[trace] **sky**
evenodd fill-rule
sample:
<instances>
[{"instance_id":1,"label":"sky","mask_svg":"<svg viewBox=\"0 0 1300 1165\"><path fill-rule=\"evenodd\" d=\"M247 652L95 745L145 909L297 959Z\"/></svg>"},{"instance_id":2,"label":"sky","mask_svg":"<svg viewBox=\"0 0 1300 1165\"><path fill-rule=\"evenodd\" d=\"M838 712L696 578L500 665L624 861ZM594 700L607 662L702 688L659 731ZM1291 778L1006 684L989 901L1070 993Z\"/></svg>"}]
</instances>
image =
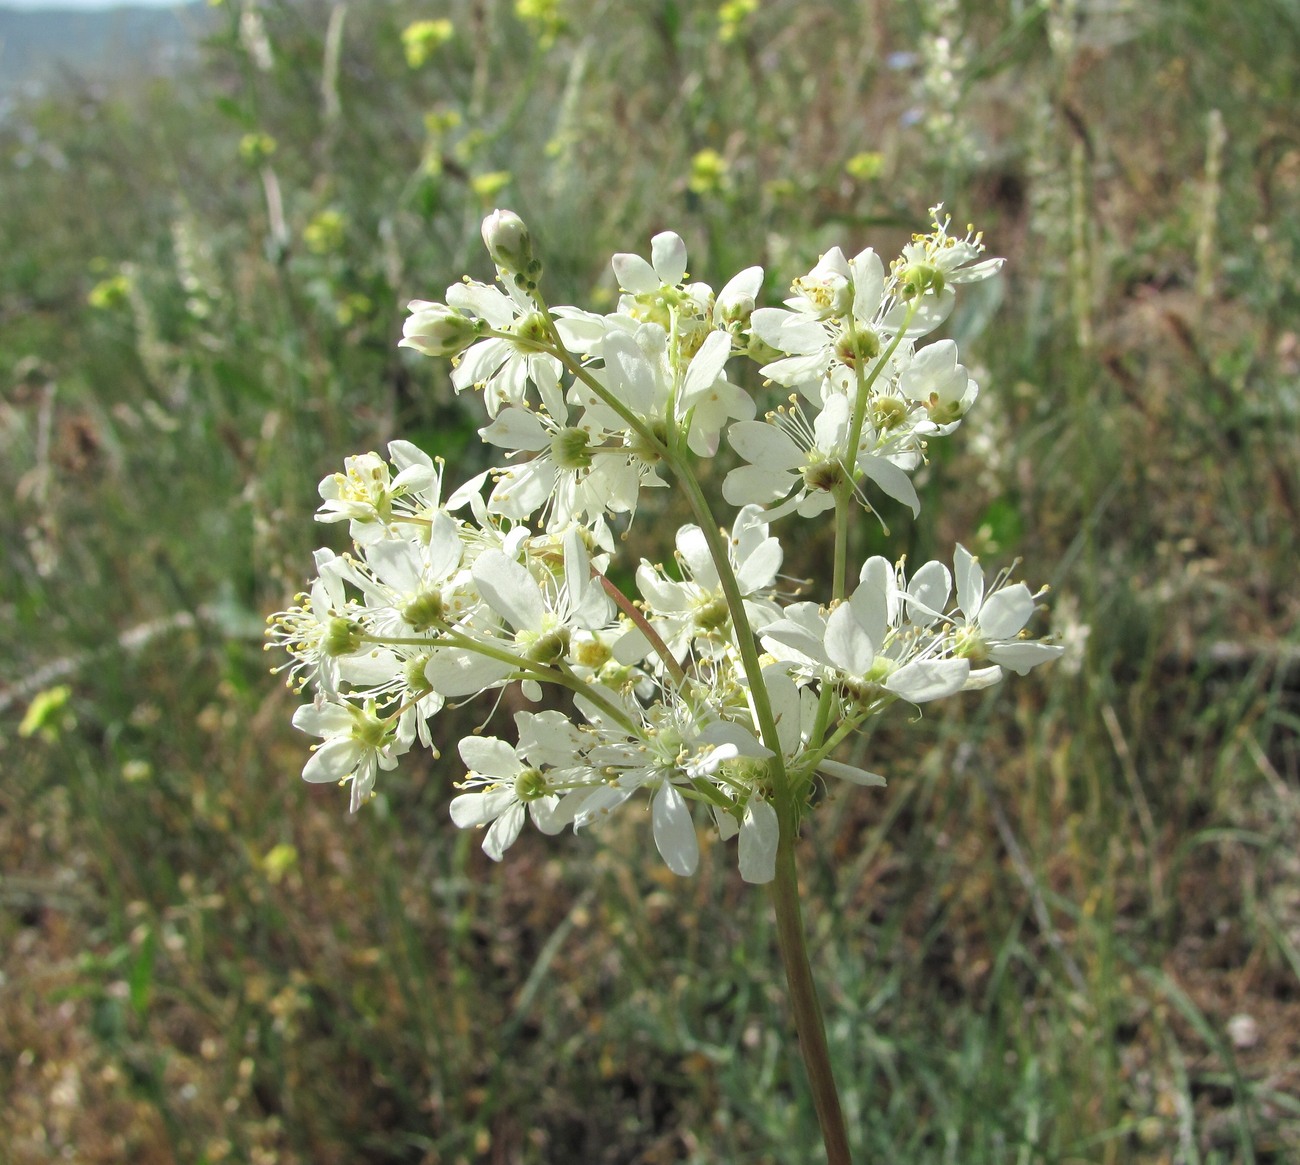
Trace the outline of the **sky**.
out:
<instances>
[{"instance_id":1,"label":"sky","mask_svg":"<svg viewBox=\"0 0 1300 1165\"><path fill-rule=\"evenodd\" d=\"M186 0L0 0L0 9L6 8L27 10L52 9L102 10L126 6L155 7L174 7Z\"/></svg>"}]
</instances>

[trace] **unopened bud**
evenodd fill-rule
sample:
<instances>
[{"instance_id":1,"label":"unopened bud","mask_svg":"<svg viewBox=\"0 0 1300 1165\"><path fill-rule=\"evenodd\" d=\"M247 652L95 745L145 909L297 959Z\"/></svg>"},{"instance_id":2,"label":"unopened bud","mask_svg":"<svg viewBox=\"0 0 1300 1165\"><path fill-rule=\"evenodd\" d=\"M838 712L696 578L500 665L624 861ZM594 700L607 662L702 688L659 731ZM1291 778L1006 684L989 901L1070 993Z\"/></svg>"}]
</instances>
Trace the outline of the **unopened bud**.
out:
<instances>
[{"instance_id":1,"label":"unopened bud","mask_svg":"<svg viewBox=\"0 0 1300 1165\"><path fill-rule=\"evenodd\" d=\"M945 285L944 273L940 268L932 264L921 262L917 262L905 267L899 276L899 281L902 298L911 299L922 295L929 291L939 294L943 292Z\"/></svg>"},{"instance_id":2,"label":"unopened bud","mask_svg":"<svg viewBox=\"0 0 1300 1165\"><path fill-rule=\"evenodd\" d=\"M530 233L522 219L512 211L497 209L483 220L482 235L490 256L497 267L504 273L515 277L516 283L527 289L535 288L541 272L541 263L534 257Z\"/></svg>"},{"instance_id":3,"label":"unopened bud","mask_svg":"<svg viewBox=\"0 0 1300 1165\"><path fill-rule=\"evenodd\" d=\"M443 304L414 299L408 306L412 314L404 323L403 338L397 345L410 347L428 356L455 356L470 346L481 335L481 323Z\"/></svg>"},{"instance_id":4,"label":"unopened bud","mask_svg":"<svg viewBox=\"0 0 1300 1165\"><path fill-rule=\"evenodd\" d=\"M740 330L748 326L755 307L754 296L741 292L719 297L715 310L716 317L730 330Z\"/></svg>"}]
</instances>

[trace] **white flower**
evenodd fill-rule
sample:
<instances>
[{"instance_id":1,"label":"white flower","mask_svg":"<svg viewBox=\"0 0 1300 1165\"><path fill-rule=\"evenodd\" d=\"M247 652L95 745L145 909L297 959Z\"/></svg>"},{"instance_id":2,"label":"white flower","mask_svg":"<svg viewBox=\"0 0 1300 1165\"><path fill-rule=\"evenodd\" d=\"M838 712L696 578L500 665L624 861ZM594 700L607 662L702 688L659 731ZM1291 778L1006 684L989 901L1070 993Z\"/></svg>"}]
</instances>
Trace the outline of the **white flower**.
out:
<instances>
[{"instance_id":1,"label":"white flower","mask_svg":"<svg viewBox=\"0 0 1300 1165\"><path fill-rule=\"evenodd\" d=\"M563 538L563 579L547 574L545 590L524 565L502 551L490 550L481 554L472 567L473 578L487 605L515 631L511 648L525 663L546 667L567 661L574 629L592 630L606 627L612 619L612 605L597 579L592 577L590 562L579 528L568 529ZM541 698L535 681L528 681L532 698Z\"/></svg>"},{"instance_id":2,"label":"white flower","mask_svg":"<svg viewBox=\"0 0 1300 1165\"><path fill-rule=\"evenodd\" d=\"M638 587L670 651L677 657L689 646L708 657L730 643L731 613L722 589L721 580L702 530L692 524L680 528L676 540L676 556L686 577L680 582L668 578L644 559L637 572ZM779 540L769 535L764 512L757 506L745 506L737 516L727 551L751 623L760 626L777 616L777 608L765 598L774 583L784 555Z\"/></svg>"},{"instance_id":3,"label":"white flower","mask_svg":"<svg viewBox=\"0 0 1300 1165\"><path fill-rule=\"evenodd\" d=\"M724 497L734 504L776 502L765 514L772 521L793 511L809 518L835 505L834 491L844 483L852 404L847 393L831 392L811 425L797 400L771 413L765 422L739 422L727 432L732 446L749 464L731 470L723 484ZM904 428L880 433L872 425L864 424L854 464L853 492L870 509L855 475L860 472L890 497L919 514L920 501L906 473L920 461Z\"/></svg>"},{"instance_id":4,"label":"white flower","mask_svg":"<svg viewBox=\"0 0 1300 1165\"><path fill-rule=\"evenodd\" d=\"M350 811L354 813L372 792L378 770L390 771L397 766L399 756L409 749L410 741L398 737L393 720L377 716L372 706L362 709L352 704L326 703L300 707L293 716L293 726L324 739L316 748L303 770L303 779L312 783L352 781Z\"/></svg>"},{"instance_id":5,"label":"white flower","mask_svg":"<svg viewBox=\"0 0 1300 1165\"><path fill-rule=\"evenodd\" d=\"M554 813L560 802L542 770L529 763L523 746L516 748L499 739L471 736L461 740L459 747L461 758L470 770L461 786L470 790L455 797L450 804L451 819L461 828L491 825L482 843L483 851L495 861L499 861L521 832L526 810L542 833L553 834L563 829L563 822L555 822Z\"/></svg>"},{"instance_id":6,"label":"white flower","mask_svg":"<svg viewBox=\"0 0 1300 1165\"><path fill-rule=\"evenodd\" d=\"M316 514L316 520L326 524L348 520L350 537L361 546L387 537L394 522L406 516L426 514L440 506L442 462L432 458L410 442L395 439L388 447L392 467L373 452L345 458L343 473L330 474L319 483L318 491L323 501Z\"/></svg>"},{"instance_id":7,"label":"white flower","mask_svg":"<svg viewBox=\"0 0 1300 1165\"><path fill-rule=\"evenodd\" d=\"M549 414L511 406L502 410L491 425L479 431L487 442L514 452L533 452L537 456L496 471L497 480L488 502L488 510L520 521L545 508L548 527L562 527L574 521L595 522L606 513L634 513L642 480L649 468L630 456L621 443L613 447L600 444L603 435L594 433L587 427L563 424ZM559 417L567 418L567 406Z\"/></svg>"},{"instance_id":8,"label":"white flower","mask_svg":"<svg viewBox=\"0 0 1300 1165\"><path fill-rule=\"evenodd\" d=\"M955 624L956 652L974 662L988 661L1022 675L1036 666L1062 655L1064 647L1021 638L1020 634L1036 610L1035 598L1024 583L1008 585L1005 576L999 576L992 590L986 593L984 575L977 559L959 544L954 557L958 607L964 619Z\"/></svg>"},{"instance_id":9,"label":"white flower","mask_svg":"<svg viewBox=\"0 0 1300 1165\"><path fill-rule=\"evenodd\" d=\"M329 475L319 482L318 491L323 503L317 512L316 520L325 523L350 521L349 533L355 541L362 542L383 538L385 527L392 517L394 490L388 464L376 453L370 452L345 458L343 472Z\"/></svg>"},{"instance_id":10,"label":"white flower","mask_svg":"<svg viewBox=\"0 0 1300 1165\"><path fill-rule=\"evenodd\" d=\"M453 587L464 553L458 522L444 511L435 511L420 528L420 541L390 538L363 547L366 573L357 572L358 581L375 615L374 629L380 633L404 636L429 632L462 619L467 603L463 587Z\"/></svg>"},{"instance_id":11,"label":"white flower","mask_svg":"<svg viewBox=\"0 0 1300 1165\"><path fill-rule=\"evenodd\" d=\"M921 349L905 367L898 381L898 389L903 396L924 406L935 425L950 428L968 412L978 396L978 386L964 366L957 362L957 346L952 340L945 339L933 343Z\"/></svg>"},{"instance_id":12,"label":"white flower","mask_svg":"<svg viewBox=\"0 0 1300 1165\"><path fill-rule=\"evenodd\" d=\"M700 710L670 696L668 702L657 704L646 712L649 723L643 734L617 740L611 732L604 743L592 748L587 755L592 765L609 776L607 783L586 797L573 823L576 829L606 815L640 789L651 789L652 823L656 846L671 871L682 876L690 876L698 865L699 847L689 804L681 789L690 789L694 781L711 777L726 762L739 757L761 758L772 755L749 730L738 724L716 720L701 727Z\"/></svg>"},{"instance_id":13,"label":"white flower","mask_svg":"<svg viewBox=\"0 0 1300 1165\"><path fill-rule=\"evenodd\" d=\"M792 511L807 519L834 506L834 489L845 479L842 458L851 420L849 398L835 393L810 424L797 401L779 409L764 421L740 421L728 430L728 440L737 453L749 464L732 469L723 482L723 496L733 505L782 503L767 511L769 521Z\"/></svg>"},{"instance_id":14,"label":"white flower","mask_svg":"<svg viewBox=\"0 0 1300 1165\"><path fill-rule=\"evenodd\" d=\"M299 693L309 680L327 696L336 697L342 680L356 678L355 670L365 649L361 606L346 596L344 580L348 573L347 563L328 549L319 549L314 555L318 576L311 585L309 594L299 594L299 604L268 617L268 646L279 646L290 654L291 662L286 668L289 686Z\"/></svg>"},{"instance_id":15,"label":"white flower","mask_svg":"<svg viewBox=\"0 0 1300 1165\"><path fill-rule=\"evenodd\" d=\"M761 372L781 385L797 388L818 404L822 397L821 383L835 364L853 367L872 360L882 347L880 316L886 279L881 261L870 248L847 261L839 248L832 248L807 275L795 280L786 309L757 309L751 321L754 334L776 351L788 354L786 358L766 365Z\"/></svg>"},{"instance_id":16,"label":"white flower","mask_svg":"<svg viewBox=\"0 0 1300 1165\"><path fill-rule=\"evenodd\" d=\"M528 297L507 284L507 294L485 284L469 281L449 287L446 298L450 305L484 321L494 332L507 334L487 337L465 350L452 372L451 381L458 392L470 387L482 388L488 415L493 418L505 404L523 405L531 382L549 410L563 409L559 384L561 361L537 346L550 340L548 320Z\"/></svg>"}]
</instances>

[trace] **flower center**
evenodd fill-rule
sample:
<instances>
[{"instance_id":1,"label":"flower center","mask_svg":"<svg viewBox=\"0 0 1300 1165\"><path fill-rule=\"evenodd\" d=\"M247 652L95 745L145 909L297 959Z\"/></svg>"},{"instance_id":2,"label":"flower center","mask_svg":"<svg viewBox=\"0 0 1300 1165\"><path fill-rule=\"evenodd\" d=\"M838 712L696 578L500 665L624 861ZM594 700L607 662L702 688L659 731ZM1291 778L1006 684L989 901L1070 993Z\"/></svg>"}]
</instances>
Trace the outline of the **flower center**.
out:
<instances>
[{"instance_id":1,"label":"flower center","mask_svg":"<svg viewBox=\"0 0 1300 1165\"><path fill-rule=\"evenodd\" d=\"M402 619L417 632L427 631L441 622L444 607L440 591L425 591L420 593L404 605L401 611Z\"/></svg>"},{"instance_id":2,"label":"flower center","mask_svg":"<svg viewBox=\"0 0 1300 1165\"><path fill-rule=\"evenodd\" d=\"M831 492L844 480L844 470L838 461L824 460L809 464L804 470L803 475L805 483L809 489Z\"/></svg>"},{"instance_id":3,"label":"flower center","mask_svg":"<svg viewBox=\"0 0 1300 1165\"><path fill-rule=\"evenodd\" d=\"M555 433L551 441L551 449L553 460L558 468L571 471L590 468L592 461L589 435L585 430L574 427L567 427Z\"/></svg>"},{"instance_id":4,"label":"flower center","mask_svg":"<svg viewBox=\"0 0 1300 1165\"><path fill-rule=\"evenodd\" d=\"M522 770L515 779L514 791L519 800L525 802L535 801L548 794L549 790L545 776L536 768L528 768Z\"/></svg>"},{"instance_id":5,"label":"flower center","mask_svg":"<svg viewBox=\"0 0 1300 1165\"><path fill-rule=\"evenodd\" d=\"M322 642L322 650L325 655L334 657L354 654L361 649L364 634L362 626L357 622L339 617L335 617L330 620Z\"/></svg>"}]
</instances>

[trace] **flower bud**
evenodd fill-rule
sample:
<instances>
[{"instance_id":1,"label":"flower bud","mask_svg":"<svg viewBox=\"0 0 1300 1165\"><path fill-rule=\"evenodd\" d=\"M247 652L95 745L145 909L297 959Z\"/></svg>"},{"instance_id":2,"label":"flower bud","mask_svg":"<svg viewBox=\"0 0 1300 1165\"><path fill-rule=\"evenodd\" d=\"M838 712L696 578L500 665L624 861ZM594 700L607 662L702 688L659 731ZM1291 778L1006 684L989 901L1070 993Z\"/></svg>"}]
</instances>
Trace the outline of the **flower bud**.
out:
<instances>
[{"instance_id":1,"label":"flower bud","mask_svg":"<svg viewBox=\"0 0 1300 1165\"><path fill-rule=\"evenodd\" d=\"M512 211L498 209L484 219L482 226L482 236L490 256L497 267L505 274L514 276L519 286L534 288L541 271L541 264L533 255L531 237L522 219Z\"/></svg>"},{"instance_id":2,"label":"flower bud","mask_svg":"<svg viewBox=\"0 0 1300 1165\"><path fill-rule=\"evenodd\" d=\"M403 338L397 345L410 347L428 356L454 356L464 351L479 337L482 327L481 323L443 304L414 299L408 306L412 314L404 323Z\"/></svg>"}]
</instances>

